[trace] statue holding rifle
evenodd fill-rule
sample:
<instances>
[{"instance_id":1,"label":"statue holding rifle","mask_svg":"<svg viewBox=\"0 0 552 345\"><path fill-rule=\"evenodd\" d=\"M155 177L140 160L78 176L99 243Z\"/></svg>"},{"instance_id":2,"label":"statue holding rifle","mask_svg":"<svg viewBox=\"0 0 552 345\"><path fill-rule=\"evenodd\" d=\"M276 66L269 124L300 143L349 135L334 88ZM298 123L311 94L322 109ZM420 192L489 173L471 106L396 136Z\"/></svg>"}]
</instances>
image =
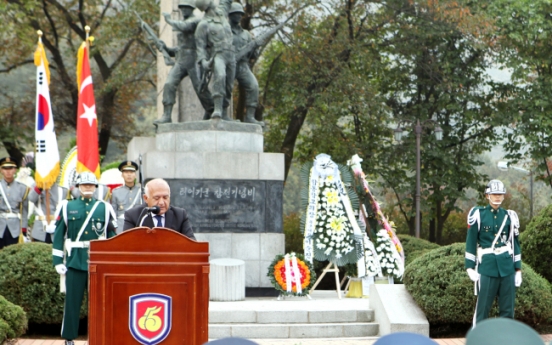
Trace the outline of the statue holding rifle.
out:
<instances>
[{"instance_id":1,"label":"statue holding rifle","mask_svg":"<svg viewBox=\"0 0 552 345\"><path fill-rule=\"evenodd\" d=\"M201 89L206 89L208 82L206 76L212 73L213 81L211 93L213 98L214 108L211 118L221 118L224 120L231 120L228 114L228 107L230 103L235 73L236 63L235 54L233 44L233 34L228 19L228 15L231 5L231 0L221 0L218 6L215 5L213 0L197 0L196 3L197 8L205 12L204 18L200 22L197 27L195 34L197 50L197 62L200 66L203 76Z\"/></svg>"},{"instance_id":2,"label":"statue holding rifle","mask_svg":"<svg viewBox=\"0 0 552 345\"><path fill-rule=\"evenodd\" d=\"M142 26L164 56L167 65L171 65L167 60L167 56L171 57L175 57L175 62L169 59L172 63L173 67L170 71L164 86L162 103L164 107L162 117L154 122L156 124L172 122L171 117L172 110L176 101L176 97L178 86L185 77L189 75L193 87L205 111L204 119L208 119L213 110L213 101L207 89L200 90L199 87L200 82L196 68L196 47L194 33L198 24L200 19L194 16L193 12L195 8L194 0L180 0L178 7L182 14L184 20L172 20L169 13L163 13L166 22L173 27L173 31L177 31L178 42L178 46L174 48L167 47L163 41L156 38L152 30L151 31L143 27L148 25L142 22Z\"/></svg>"}]
</instances>

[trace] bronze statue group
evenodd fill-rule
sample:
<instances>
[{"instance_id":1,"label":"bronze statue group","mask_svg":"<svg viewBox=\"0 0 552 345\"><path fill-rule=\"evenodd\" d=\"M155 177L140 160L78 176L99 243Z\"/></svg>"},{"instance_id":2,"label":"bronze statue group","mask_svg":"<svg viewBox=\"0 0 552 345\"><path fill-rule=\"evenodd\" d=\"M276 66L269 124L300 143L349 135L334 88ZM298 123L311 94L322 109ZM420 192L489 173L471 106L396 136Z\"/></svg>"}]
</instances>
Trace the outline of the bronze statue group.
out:
<instances>
[{"instance_id":1,"label":"bronze statue group","mask_svg":"<svg viewBox=\"0 0 552 345\"><path fill-rule=\"evenodd\" d=\"M241 20L245 13L241 3L233 3L229 0L223 0L217 5L211 0L180 0L178 7L182 15L182 20L175 20L167 13L163 13L166 23L170 25L177 34L178 47L168 47L165 43L154 36L153 30L142 21L141 25L159 50L164 55L166 63L173 66L168 75L163 91L163 116L153 124L170 123L178 86L183 79L188 76L204 110L204 120L219 118L232 122L229 109L235 79L245 91L245 102L246 112L244 122L262 125L265 123L254 118L258 103L259 90L257 81L250 68L250 60L256 58L256 48L262 45L266 38L279 29L281 25L254 39L249 31L243 29L240 25ZM201 20L193 14L196 8L204 12L204 16ZM174 63L169 57L174 57Z\"/></svg>"}]
</instances>

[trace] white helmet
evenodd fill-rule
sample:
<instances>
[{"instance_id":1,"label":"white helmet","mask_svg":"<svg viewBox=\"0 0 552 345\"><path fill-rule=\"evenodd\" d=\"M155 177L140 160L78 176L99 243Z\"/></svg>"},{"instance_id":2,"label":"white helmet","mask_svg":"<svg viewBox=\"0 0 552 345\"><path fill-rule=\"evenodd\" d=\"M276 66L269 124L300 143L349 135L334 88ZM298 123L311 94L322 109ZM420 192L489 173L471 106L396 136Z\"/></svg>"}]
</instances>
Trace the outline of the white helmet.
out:
<instances>
[{"instance_id":1,"label":"white helmet","mask_svg":"<svg viewBox=\"0 0 552 345\"><path fill-rule=\"evenodd\" d=\"M487 185L485 190L485 194L506 194L506 189L503 183L499 180L494 179L490 181Z\"/></svg>"},{"instance_id":2,"label":"white helmet","mask_svg":"<svg viewBox=\"0 0 552 345\"><path fill-rule=\"evenodd\" d=\"M92 184L96 186L97 187L98 186L98 182L96 177L93 173L89 172L81 172L77 178L76 183L77 188L80 184Z\"/></svg>"}]
</instances>

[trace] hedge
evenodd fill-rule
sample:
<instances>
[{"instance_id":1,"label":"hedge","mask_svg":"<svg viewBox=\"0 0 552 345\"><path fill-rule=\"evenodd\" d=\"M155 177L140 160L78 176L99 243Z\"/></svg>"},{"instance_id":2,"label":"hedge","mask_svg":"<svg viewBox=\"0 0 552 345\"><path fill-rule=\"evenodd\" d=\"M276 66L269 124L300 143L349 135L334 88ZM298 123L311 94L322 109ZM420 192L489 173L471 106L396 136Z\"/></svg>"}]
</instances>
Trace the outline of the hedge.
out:
<instances>
[{"instance_id":1,"label":"hedge","mask_svg":"<svg viewBox=\"0 0 552 345\"><path fill-rule=\"evenodd\" d=\"M3 296L0 296L0 344L2 344L4 340L18 337L24 334L28 326L28 322L25 313L21 307L14 304L5 299Z\"/></svg>"},{"instance_id":2,"label":"hedge","mask_svg":"<svg viewBox=\"0 0 552 345\"><path fill-rule=\"evenodd\" d=\"M414 260L406 269L403 280L406 287L414 299L421 308L432 325L457 323L458 324L468 324L472 322L476 301L474 294L474 284L469 279L464 267L465 244L458 243L432 250ZM523 283L517 292L515 312L515 318L533 327L552 321L552 297L551 286L544 278L533 271L529 265L522 264ZM496 315L496 307L492 310L492 315Z\"/></svg>"},{"instance_id":3,"label":"hedge","mask_svg":"<svg viewBox=\"0 0 552 345\"><path fill-rule=\"evenodd\" d=\"M524 262L530 265L537 272L549 281L552 281L552 251L547 250L552 247L552 205L549 205L540 212L528 225L525 230L520 236L520 241L522 252L522 258Z\"/></svg>"},{"instance_id":4,"label":"hedge","mask_svg":"<svg viewBox=\"0 0 552 345\"><path fill-rule=\"evenodd\" d=\"M430 242L424 239L418 238L408 235L402 234L398 235L404 250L405 256L405 266L411 263L415 259L421 255L429 251L440 247L438 244Z\"/></svg>"},{"instance_id":5,"label":"hedge","mask_svg":"<svg viewBox=\"0 0 552 345\"><path fill-rule=\"evenodd\" d=\"M58 324L62 322L65 295L59 292L59 276L52 264L52 245L34 242L8 246L0 250L0 288L0 295L4 296L7 300L22 307L26 314L30 323ZM81 319L86 315L86 300L81 310Z\"/></svg>"}]
</instances>

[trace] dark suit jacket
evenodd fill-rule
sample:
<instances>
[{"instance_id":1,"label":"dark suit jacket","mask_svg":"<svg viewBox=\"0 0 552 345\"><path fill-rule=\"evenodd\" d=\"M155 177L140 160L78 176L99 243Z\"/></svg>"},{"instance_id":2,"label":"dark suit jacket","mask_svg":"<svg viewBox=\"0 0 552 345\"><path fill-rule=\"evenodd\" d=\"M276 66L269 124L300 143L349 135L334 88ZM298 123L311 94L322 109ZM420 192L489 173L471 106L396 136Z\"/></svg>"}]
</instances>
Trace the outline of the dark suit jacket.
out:
<instances>
[{"instance_id":1,"label":"dark suit jacket","mask_svg":"<svg viewBox=\"0 0 552 345\"><path fill-rule=\"evenodd\" d=\"M196 240L194 235L193 230L185 210L181 208L170 206L165 215L165 227L171 229L175 230L191 239ZM141 219L145 216L142 226L153 228L155 223L150 213L146 211L142 212L147 205L143 204L129 209L124 213L124 224L123 231L138 227L140 226Z\"/></svg>"}]
</instances>

